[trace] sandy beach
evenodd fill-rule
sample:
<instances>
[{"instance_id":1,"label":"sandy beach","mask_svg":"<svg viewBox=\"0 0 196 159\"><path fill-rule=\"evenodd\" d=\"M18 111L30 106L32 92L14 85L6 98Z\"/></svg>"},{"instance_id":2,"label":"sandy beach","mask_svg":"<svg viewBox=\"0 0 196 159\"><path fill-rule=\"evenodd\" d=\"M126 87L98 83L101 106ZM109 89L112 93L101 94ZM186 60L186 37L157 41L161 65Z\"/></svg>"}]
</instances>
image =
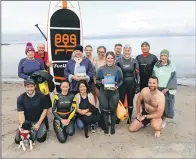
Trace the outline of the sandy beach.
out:
<instances>
[{"instance_id":1,"label":"sandy beach","mask_svg":"<svg viewBox=\"0 0 196 159\"><path fill-rule=\"evenodd\" d=\"M18 120L17 117L16 104L16 100L19 95L24 92L23 84L3 83L2 86L2 157L5 158L110 158L181 158L196 158L195 149L195 125L196 127L195 118L195 86L179 86L177 91L175 109L176 114L174 120L167 120L167 125L162 131L161 138L154 138L152 129L149 127L142 129L139 132L133 133L128 132L128 126L125 121L116 126L116 135L105 135L103 131L99 127L94 134L89 133L90 137L86 139L82 130L76 129L76 132L74 136L68 138L67 143L63 144L59 143L55 135L52 124L53 116L50 112L49 114L50 128L46 142L42 143L36 143L33 151L30 151L29 146L24 153L22 149L18 149L18 145L14 144L14 138ZM135 118L135 112L132 117Z\"/></svg>"}]
</instances>

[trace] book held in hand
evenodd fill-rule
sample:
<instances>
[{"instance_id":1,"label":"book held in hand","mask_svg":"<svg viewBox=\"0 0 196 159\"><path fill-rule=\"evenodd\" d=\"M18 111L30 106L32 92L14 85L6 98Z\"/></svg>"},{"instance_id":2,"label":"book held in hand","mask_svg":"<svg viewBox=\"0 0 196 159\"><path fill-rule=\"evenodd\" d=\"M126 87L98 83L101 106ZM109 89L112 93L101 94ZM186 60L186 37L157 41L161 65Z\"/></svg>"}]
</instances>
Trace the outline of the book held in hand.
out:
<instances>
[{"instance_id":1,"label":"book held in hand","mask_svg":"<svg viewBox=\"0 0 196 159\"><path fill-rule=\"evenodd\" d=\"M104 89L107 90L113 90L115 87L115 77L113 76L104 76Z\"/></svg>"},{"instance_id":2,"label":"book held in hand","mask_svg":"<svg viewBox=\"0 0 196 159\"><path fill-rule=\"evenodd\" d=\"M81 77L87 76L86 75L86 70L85 66L80 66L76 68L76 76Z\"/></svg>"}]
</instances>

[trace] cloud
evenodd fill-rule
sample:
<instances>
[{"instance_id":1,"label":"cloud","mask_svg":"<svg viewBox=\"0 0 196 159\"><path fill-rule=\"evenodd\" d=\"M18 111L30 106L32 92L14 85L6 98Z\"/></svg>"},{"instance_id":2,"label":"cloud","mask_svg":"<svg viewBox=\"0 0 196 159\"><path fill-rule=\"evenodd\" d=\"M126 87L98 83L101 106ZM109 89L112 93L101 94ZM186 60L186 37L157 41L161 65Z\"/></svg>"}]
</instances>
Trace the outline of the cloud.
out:
<instances>
[{"instance_id":1,"label":"cloud","mask_svg":"<svg viewBox=\"0 0 196 159\"><path fill-rule=\"evenodd\" d=\"M166 6L166 4L162 5L157 5L155 9L147 8L143 8L133 11L121 13L114 14L113 17L115 17L119 23L119 27L123 30L132 32L136 31L153 30L159 30L164 29L173 32L186 32L186 27L190 27L195 28L195 8L193 4L193 3L174 2L170 4L169 1Z\"/></svg>"}]
</instances>

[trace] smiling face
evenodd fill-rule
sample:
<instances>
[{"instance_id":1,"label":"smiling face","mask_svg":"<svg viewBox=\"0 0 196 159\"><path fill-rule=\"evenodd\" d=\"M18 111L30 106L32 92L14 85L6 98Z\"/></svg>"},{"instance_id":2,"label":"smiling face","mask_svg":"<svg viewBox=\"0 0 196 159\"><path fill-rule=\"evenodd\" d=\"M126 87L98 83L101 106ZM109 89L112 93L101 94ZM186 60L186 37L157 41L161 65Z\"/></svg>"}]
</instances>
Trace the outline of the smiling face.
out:
<instances>
[{"instance_id":1,"label":"smiling face","mask_svg":"<svg viewBox=\"0 0 196 159\"><path fill-rule=\"evenodd\" d=\"M82 58L82 54L84 54L79 50L75 50L74 53L74 57L81 59Z\"/></svg>"},{"instance_id":2,"label":"smiling face","mask_svg":"<svg viewBox=\"0 0 196 159\"><path fill-rule=\"evenodd\" d=\"M42 57L44 57L45 49L45 45L43 44L38 44L37 48L38 52L38 54Z\"/></svg>"},{"instance_id":3,"label":"smiling face","mask_svg":"<svg viewBox=\"0 0 196 159\"><path fill-rule=\"evenodd\" d=\"M92 56L92 47L88 46L85 48L86 57L87 56L88 57Z\"/></svg>"},{"instance_id":4,"label":"smiling face","mask_svg":"<svg viewBox=\"0 0 196 159\"><path fill-rule=\"evenodd\" d=\"M116 55L120 55L122 50L122 46L117 45L114 49Z\"/></svg>"},{"instance_id":5,"label":"smiling face","mask_svg":"<svg viewBox=\"0 0 196 159\"><path fill-rule=\"evenodd\" d=\"M130 58L131 56L131 50L132 52L131 48L127 48L129 47L125 48L124 47L123 53L125 58Z\"/></svg>"},{"instance_id":6,"label":"smiling face","mask_svg":"<svg viewBox=\"0 0 196 159\"><path fill-rule=\"evenodd\" d=\"M26 93L30 95L34 95L33 94L35 91L35 87L37 87L33 84L29 84L25 86Z\"/></svg>"},{"instance_id":7,"label":"smiling face","mask_svg":"<svg viewBox=\"0 0 196 159\"><path fill-rule=\"evenodd\" d=\"M160 58L161 62L165 64L169 63L168 62L168 56L166 55L161 55Z\"/></svg>"},{"instance_id":8,"label":"smiling face","mask_svg":"<svg viewBox=\"0 0 196 159\"><path fill-rule=\"evenodd\" d=\"M82 93L86 93L87 92L87 88L85 84L83 83L82 82L79 86L79 92Z\"/></svg>"},{"instance_id":9,"label":"smiling face","mask_svg":"<svg viewBox=\"0 0 196 159\"><path fill-rule=\"evenodd\" d=\"M30 59L34 58L34 53L36 52L32 51L28 51L27 53L27 57Z\"/></svg>"},{"instance_id":10,"label":"smiling face","mask_svg":"<svg viewBox=\"0 0 196 159\"><path fill-rule=\"evenodd\" d=\"M108 66L112 66L113 65L115 60L113 56L109 54L106 58L106 63Z\"/></svg>"},{"instance_id":11,"label":"smiling face","mask_svg":"<svg viewBox=\"0 0 196 159\"><path fill-rule=\"evenodd\" d=\"M158 82L157 79L149 78L148 82L148 86L150 90L151 91L155 91L156 90L158 86Z\"/></svg>"},{"instance_id":12,"label":"smiling face","mask_svg":"<svg viewBox=\"0 0 196 159\"><path fill-rule=\"evenodd\" d=\"M141 49L143 53L149 53L150 47L149 46L144 44L144 45L141 46Z\"/></svg>"},{"instance_id":13,"label":"smiling face","mask_svg":"<svg viewBox=\"0 0 196 159\"><path fill-rule=\"evenodd\" d=\"M69 83L67 82L63 82L63 84L62 82L60 87L62 91L62 92L67 93L70 87L69 88Z\"/></svg>"},{"instance_id":14,"label":"smiling face","mask_svg":"<svg viewBox=\"0 0 196 159\"><path fill-rule=\"evenodd\" d=\"M101 58L105 57L105 53L106 53L104 48L99 48L98 51L98 56Z\"/></svg>"}]
</instances>

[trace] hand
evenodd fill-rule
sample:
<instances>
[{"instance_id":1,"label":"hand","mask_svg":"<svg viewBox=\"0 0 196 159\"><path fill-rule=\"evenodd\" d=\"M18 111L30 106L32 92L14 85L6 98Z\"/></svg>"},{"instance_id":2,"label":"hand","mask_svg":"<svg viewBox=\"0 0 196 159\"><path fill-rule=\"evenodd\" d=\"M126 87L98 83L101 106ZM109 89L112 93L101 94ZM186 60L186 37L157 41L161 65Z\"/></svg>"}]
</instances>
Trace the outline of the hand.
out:
<instances>
[{"instance_id":1,"label":"hand","mask_svg":"<svg viewBox=\"0 0 196 159\"><path fill-rule=\"evenodd\" d=\"M85 77L78 77L79 82L81 80L85 80Z\"/></svg>"},{"instance_id":2,"label":"hand","mask_svg":"<svg viewBox=\"0 0 196 159\"><path fill-rule=\"evenodd\" d=\"M142 117L141 113L140 113L136 115L136 118L140 121L141 121L141 117Z\"/></svg>"},{"instance_id":3,"label":"hand","mask_svg":"<svg viewBox=\"0 0 196 159\"><path fill-rule=\"evenodd\" d=\"M53 66L53 65L52 61L48 62L47 61L46 66L49 67Z\"/></svg>"},{"instance_id":4,"label":"hand","mask_svg":"<svg viewBox=\"0 0 196 159\"><path fill-rule=\"evenodd\" d=\"M39 130L40 126L41 125L37 122L33 127L33 128L35 131Z\"/></svg>"},{"instance_id":5,"label":"hand","mask_svg":"<svg viewBox=\"0 0 196 159\"><path fill-rule=\"evenodd\" d=\"M79 81L79 77L75 76L72 76L72 79L76 81Z\"/></svg>"},{"instance_id":6,"label":"hand","mask_svg":"<svg viewBox=\"0 0 196 159\"><path fill-rule=\"evenodd\" d=\"M141 116L140 121L142 121L146 118L144 116Z\"/></svg>"},{"instance_id":7,"label":"hand","mask_svg":"<svg viewBox=\"0 0 196 159\"><path fill-rule=\"evenodd\" d=\"M18 129L21 131L22 124L23 123L19 124Z\"/></svg>"},{"instance_id":8,"label":"hand","mask_svg":"<svg viewBox=\"0 0 196 159\"><path fill-rule=\"evenodd\" d=\"M170 90L166 89L163 89L162 92L164 94L165 94Z\"/></svg>"},{"instance_id":9,"label":"hand","mask_svg":"<svg viewBox=\"0 0 196 159\"><path fill-rule=\"evenodd\" d=\"M104 79L103 80L102 78L101 83L104 84Z\"/></svg>"},{"instance_id":10,"label":"hand","mask_svg":"<svg viewBox=\"0 0 196 159\"><path fill-rule=\"evenodd\" d=\"M86 116L90 116L92 113L93 112L90 112L86 113Z\"/></svg>"},{"instance_id":11,"label":"hand","mask_svg":"<svg viewBox=\"0 0 196 159\"><path fill-rule=\"evenodd\" d=\"M62 119L61 121L63 125L67 126L70 122L70 120L68 119Z\"/></svg>"}]
</instances>

